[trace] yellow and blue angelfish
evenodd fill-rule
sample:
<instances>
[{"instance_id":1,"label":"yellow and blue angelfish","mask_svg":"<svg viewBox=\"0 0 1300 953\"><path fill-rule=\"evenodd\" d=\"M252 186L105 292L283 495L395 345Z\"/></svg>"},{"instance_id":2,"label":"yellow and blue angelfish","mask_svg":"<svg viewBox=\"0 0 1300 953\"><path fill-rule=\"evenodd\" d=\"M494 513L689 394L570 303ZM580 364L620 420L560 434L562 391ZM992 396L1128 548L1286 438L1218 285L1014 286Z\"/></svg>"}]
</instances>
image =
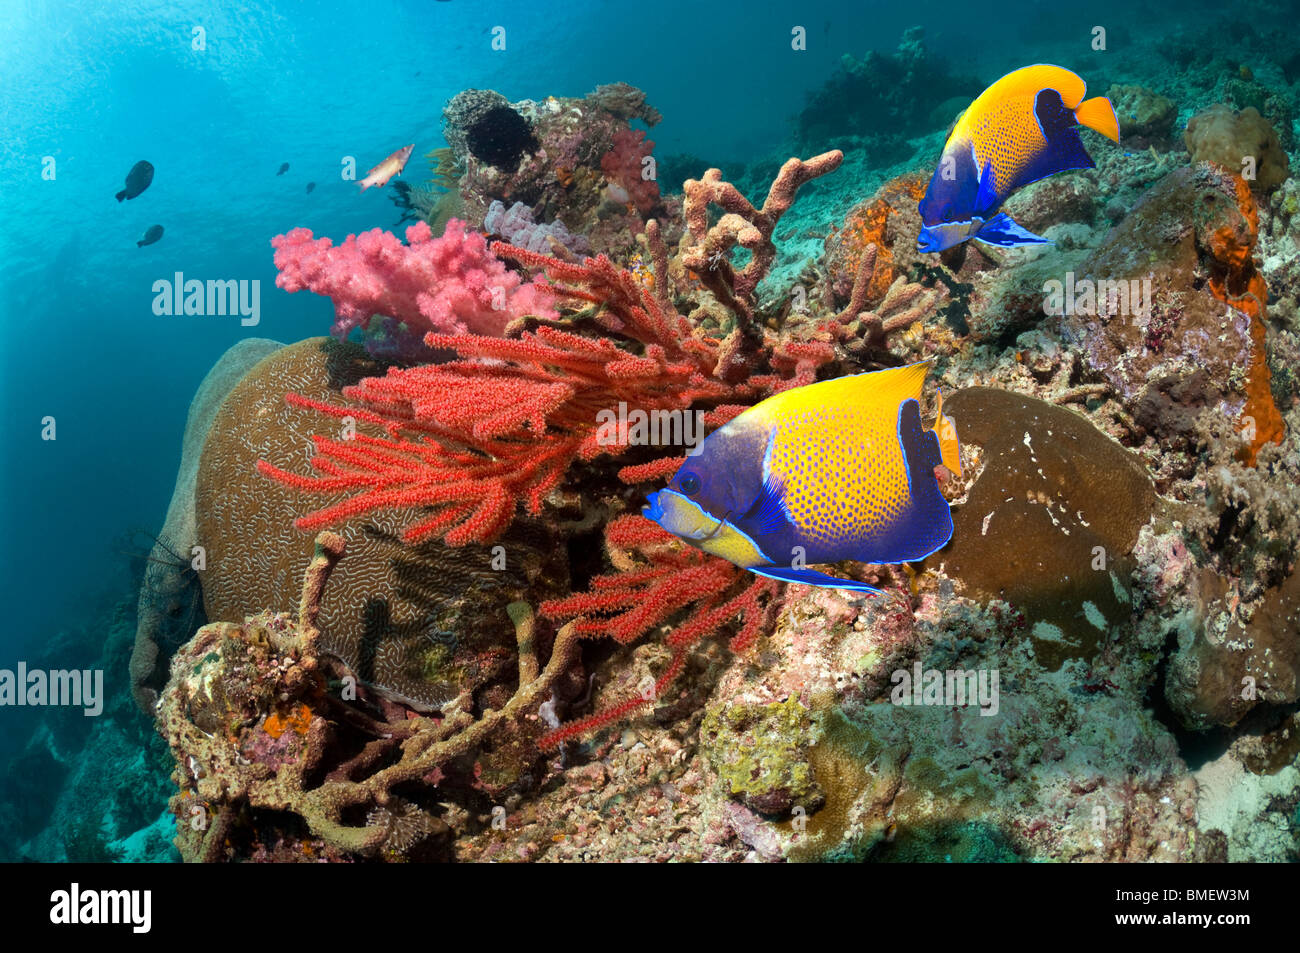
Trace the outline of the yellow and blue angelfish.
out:
<instances>
[{"instance_id":1,"label":"yellow and blue angelfish","mask_svg":"<svg viewBox=\"0 0 1300 953\"><path fill-rule=\"evenodd\" d=\"M961 474L956 430L939 408L935 429L923 428L919 400L930 361L844 377L795 388L762 401L710 435L679 469L665 489L651 495L642 514L689 543L762 576L784 581L878 593L872 586L807 569L806 565L852 560L878 564L920 560L948 543L954 529L950 509L939 490L936 466Z\"/></svg>"},{"instance_id":2,"label":"yellow and blue angelfish","mask_svg":"<svg viewBox=\"0 0 1300 953\"><path fill-rule=\"evenodd\" d=\"M1119 127L1112 104L1105 96L1085 100L1086 84L1077 74L1058 66L1039 64L1016 70L993 83L971 105L953 127L919 208L923 226L917 240L920 252L939 252L972 239L1003 247L1048 243L1045 239L1028 231L997 210L1016 189L1061 171L1096 167L1076 131L1081 124L1119 143Z\"/></svg>"}]
</instances>

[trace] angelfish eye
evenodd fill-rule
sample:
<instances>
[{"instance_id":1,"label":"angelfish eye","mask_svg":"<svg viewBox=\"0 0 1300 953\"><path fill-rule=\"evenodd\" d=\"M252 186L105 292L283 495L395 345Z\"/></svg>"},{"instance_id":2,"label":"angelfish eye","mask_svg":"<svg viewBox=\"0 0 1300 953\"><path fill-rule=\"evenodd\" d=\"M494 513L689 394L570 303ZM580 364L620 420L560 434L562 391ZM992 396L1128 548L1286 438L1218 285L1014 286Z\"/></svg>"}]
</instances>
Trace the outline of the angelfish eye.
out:
<instances>
[{"instance_id":1,"label":"angelfish eye","mask_svg":"<svg viewBox=\"0 0 1300 953\"><path fill-rule=\"evenodd\" d=\"M701 486L699 477L694 472L689 472L680 476L679 485L683 494L689 497L693 496L699 492Z\"/></svg>"}]
</instances>

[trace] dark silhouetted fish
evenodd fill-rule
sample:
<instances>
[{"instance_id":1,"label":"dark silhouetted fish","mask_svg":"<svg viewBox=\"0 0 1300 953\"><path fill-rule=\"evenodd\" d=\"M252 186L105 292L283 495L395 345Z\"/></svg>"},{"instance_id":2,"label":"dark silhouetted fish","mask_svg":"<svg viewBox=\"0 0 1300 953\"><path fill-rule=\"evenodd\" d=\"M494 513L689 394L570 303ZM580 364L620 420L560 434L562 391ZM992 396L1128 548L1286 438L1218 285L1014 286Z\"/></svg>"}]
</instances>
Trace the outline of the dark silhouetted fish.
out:
<instances>
[{"instance_id":1,"label":"dark silhouetted fish","mask_svg":"<svg viewBox=\"0 0 1300 953\"><path fill-rule=\"evenodd\" d=\"M289 170L289 163L285 162L287 163L282 163L277 172L277 176L283 174Z\"/></svg>"},{"instance_id":2,"label":"dark silhouetted fish","mask_svg":"<svg viewBox=\"0 0 1300 953\"><path fill-rule=\"evenodd\" d=\"M145 160L141 160L134 165L126 177L124 189L116 193L116 199L120 202L126 199L132 199L138 196L150 186L154 175L154 168L151 163Z\"/></svg>"},{"instance_id":3,"label":"dark silhouetted fish","mask_svg":"<svg viewBox=\"0 0 1300 953\"><path fill-rule=\"evenodd\" d=\"M314 182L309 182L306 186L306 192L309 194L314 190L316 183Z\"/></svg>"},{"instance_id":4,"label":"dark silhouetted fish","mask_svg":"<svg viewBox=\"0 0 1300 953\"><path fill-rule=\"evenodd\" d=\"M156 224L150 226L146 231L142 239L137 242L137 247L154 244L160 240L164 232L163 226Z\"/></svg>"}]
</instances>

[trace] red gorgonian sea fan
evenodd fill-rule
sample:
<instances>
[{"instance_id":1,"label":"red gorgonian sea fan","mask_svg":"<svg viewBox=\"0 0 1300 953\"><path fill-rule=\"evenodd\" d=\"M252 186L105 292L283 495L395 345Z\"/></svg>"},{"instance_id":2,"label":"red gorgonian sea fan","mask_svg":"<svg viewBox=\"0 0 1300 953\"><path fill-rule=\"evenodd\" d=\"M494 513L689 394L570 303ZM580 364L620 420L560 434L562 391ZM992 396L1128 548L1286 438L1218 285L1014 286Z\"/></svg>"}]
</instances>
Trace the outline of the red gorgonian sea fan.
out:
<instances>
[{"instance_id":1,"label":"red gorgonian sea fan","mask_svg":"<svg viewBox=\"0 0 1300 953\"><path fill-rule=\"evenodd\" d=\"M589 591L542 603L541 615L558 620L574 620L575 633L584 638L610 637L626 645L669 621L682 610L692 607L691 617L675 627L665 642L673 651L672 658L651 689L614 704L590 716L566 723L538 740L544 750L624 718L661 696L682 671L688 651L699 641L737 618L744 620L729 644L733 651L742 652L755 641L767 625L777 605L775 598L780 583L745 572L724 560L696 550L637 514L613 519L606 527L606 549L617 571L592 579Z\"/></svg>"},{"instance_id":2,"label":"red gorgonian sea fan","mask_svg":"<svg viewBox=\"0 0 1300 953\"><path fill-rule=\"evenodd\" d=\"M814 380L817 368L834 357L832 347L819 341L769 346L762 355L769 371L726 384L714 374L723 366L734 375L742 360L758 361L757 354L694 335L685 319L637 279L602 256L580 265L496 244L495 252L547 271L561 297L601 304L593 319L610 335L595 338L545 325L511 339L471 335L428 335L427 345L457 351L460 361L396 369L343 390L349 404L331 404L289 393L290 404L383 427L387 437L356 436L345 441L315 435L314 475L295 474L259 461L261 473L304 491L352 494L295 521L299 528L312 531L386 506L427 508L428 515L405 528L409 542L440 533L448 545L490 541L510 526L519 501L535 516L574 462L623 449L600 444L597 413L623 404L643 410L705 408L704 425L718 427L764 396ZM701 639L739 618L744 622L730 644L738 651L750 645L770 619L779 585L691 548L637 514L614 519L606 528L606 548L617 571L592 579L590 591L542 604L543 616L572 621L581 637L610 637L627 644L690 611L667 638L674 656L650 690L551 731L539 741L544 750L622 719L660 696L682 671L688 651ZM617 476L627 485L669 477L684 459L676 455L620 468Z\"/></svg>"},{"instance_id":3,"label":"red gorgonian sea fan","mask_svg":"<svg viewBox=\"0 0 1300 953\"><path fill-rule=\"evenodd\" d=\"M305 492L350 494L295 521L299 530L312 531L382 508L428 508L428 515L405 528L405 539L415 541L437 534L450 546L495 540L510 524L520 502L535 516L573 462L623 450L600 442L596 416L603 410L706 410L705 425L718 426L766 395L814 379L816 368L833 357L832 347L820 342L794 343L772 349L767 357L771 371L728 384L714 375L724 361L736 377L726 343L699 337L669 303L603 255L579 264L496 243L493 252L543 270L553 279L558 297L600 304L593 318L608 336L592 337L546 325L506 339L475 334L427 335L426 345L456 352L461 360L396 369L344 389L345 405L288 394L289 404L382 427L387 436L314 437L313 474L298 474L258 461L261 473ZM621 475L628 483L670 475L678 460L625 468Z\"/></svg>"}]
</instances>

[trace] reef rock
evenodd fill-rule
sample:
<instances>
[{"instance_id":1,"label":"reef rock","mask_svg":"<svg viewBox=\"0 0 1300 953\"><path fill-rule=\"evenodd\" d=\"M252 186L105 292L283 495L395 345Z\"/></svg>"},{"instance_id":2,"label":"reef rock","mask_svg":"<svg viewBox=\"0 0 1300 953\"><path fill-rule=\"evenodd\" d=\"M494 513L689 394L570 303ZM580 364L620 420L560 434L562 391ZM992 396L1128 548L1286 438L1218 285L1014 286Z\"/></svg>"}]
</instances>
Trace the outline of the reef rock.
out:
<instances>
[{"instance_id":1,"label":"reef rock","mask_svg":"<svg viewBox=\"0 0 1300 953\"><path fill-rule=\"evenodd\" d=\"M1193 162L1211 161L1237 174L1243 174L1245 159L1253 159L1254 173L1251 188L1261 193L1268 193L1280 186L1289 176L1289 161L1275 128L1253 107L1248 107L1237 113L1225 104L1216 104L1189 119L1184 139Z\"/></svg>"},{"instance_id":2,"label":"reef rock","mask_svg":"<svg viewBox=\"0 0 1300 953\"><path fill-rule=\"evenodd\" d=\"M1170 99L1141 86L1113 84L1107 93L1119 121L1121 140L1125 147L1142 148L1168 139L1177 115L1177 107Z\"/></svg>"},{"instance_id":3,"label":"reef rock","mask_svg":"<svg viewBox=\"0 0 1300 953\"><path fill-rule=\"evenodd\" d=\"M1300 573L1293 573L1281 586L1268 591L1248 621L1237 611L1239 602L1223 577L1209 570L1201 570L1198 580L1202 607L1198 624L1180 635L1179 648L1170 661L1165 687L1166 700L1188 728L1197 729L1234 725L1259 703L1288 704L1300 700Z\"/></svg>"},{"instance_id":4,"label":"reef rock","mask_svg":"<svg viewBox=\"0 0 1300 953\"><path fill-rule=\"evenodd\" d=\"M1086 370L1106 380L1140 423L1173 449L1195 445L1198 416L1208 412L1228 421L1251 415L1256 442L1274 434L1261 327L1256 327L1266 292L1250 258L1257 228L1249 192L1239 193L1234 177L1208 164L1175 170L1154 186L1074 271L1057 275L1046 305L1061 339L1079 349ZM1255 376L1261 368L1265 377L1262 387Z\"/></svg>"},{"instance_id":5,"label":"reef rock","mask_svg":"<svg viewBox=\"0 0 1300 953\"><path fill-rule=\"evenodd\" d=\"M634 236L644 230L643 215L666 210L661 204L651 144L629 126L634 118L652 125L660 118L639 89L620 83L601 86L583 98L556 98L512 102L492 90L466 90L454 96L443 111L443 129L450 147L450 166L456 170L457 214L474 225L482 225L494 200L509 207L520 202L529 208L536 223L561 223L571 234L584 237L596 252L625 252L632 248Z\"/></svg>"}]
</instances>

